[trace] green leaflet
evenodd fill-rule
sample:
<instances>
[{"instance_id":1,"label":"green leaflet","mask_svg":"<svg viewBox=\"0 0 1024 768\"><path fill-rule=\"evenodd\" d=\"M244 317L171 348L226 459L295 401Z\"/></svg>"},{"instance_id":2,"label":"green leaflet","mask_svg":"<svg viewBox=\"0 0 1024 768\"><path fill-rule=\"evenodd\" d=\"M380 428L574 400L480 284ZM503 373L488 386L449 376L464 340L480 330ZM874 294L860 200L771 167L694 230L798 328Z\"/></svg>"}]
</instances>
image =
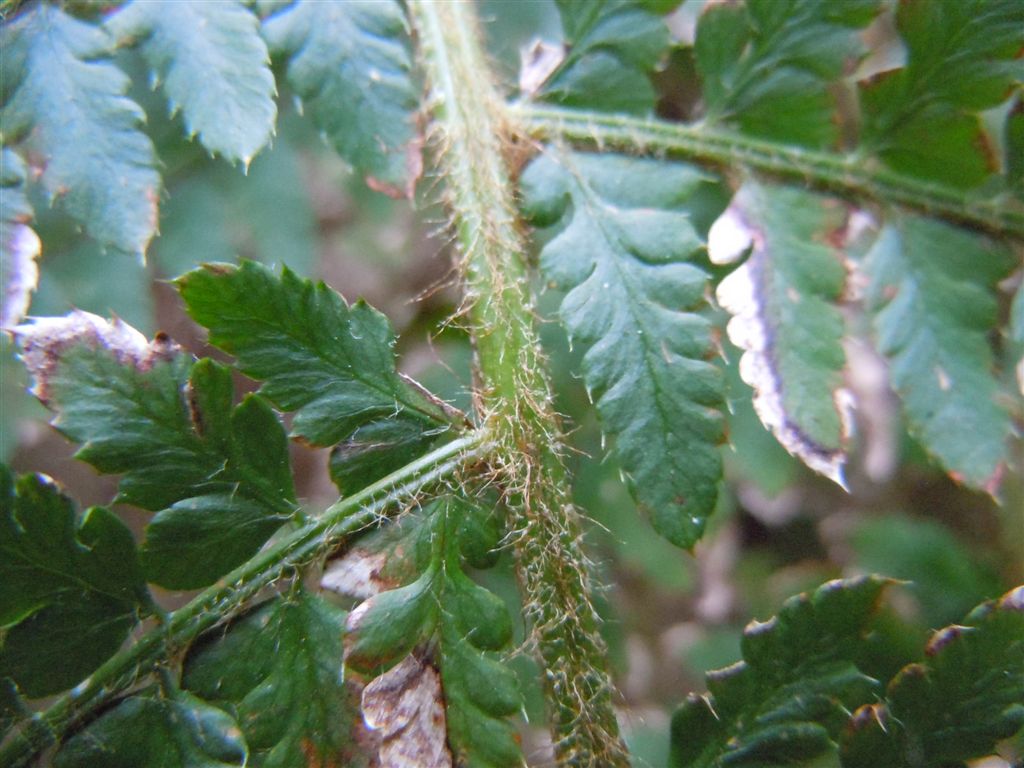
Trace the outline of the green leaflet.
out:
<instances>
[{"instance_id":1,"label":"green leaflet","mask_svg":"<svg viewBox=\"0 0 1024 768\"><path fill-rule=\"evenodd\" d=\"M239 725L230 715L184 692L175 692L172 697L148 691L126 699L91 723L62 745L53 762L54 768L93 768L100 765L109 768L218 768L247 766L248 753Z\"/></svg>"},{"instance_id":2,"label":"green leaflet","mask_svg":"<svg viewBox=\"0 0 1024 768\"><path fill-rule=\"evenodd\" d=\"M142 53L167 92L172 111L182 110L188 134L196 135L211 153L219 153L231 161L241 160L246 167L253 156L272 136L276 115L275 86L266 45L260 35L258 18L241 3L234 0L211 2L176 2L172 0L136 0L125 5L104 24L121 43L140 38Z\"/></svg>"},{"instance_id":3,"label":"green leaflet","mask_svg":"<svg viewBox=\"0 0 1024 768\"><path fill-rule=\"evenodd\" d=\"M1006 247L964 230L922 217L893 214L863 263L863 268L870 280L866 298L882 353L890 360L891 381L902 398L909 425L922 444L955 477L968 485L996 493L1006 459L1011 420L993 370L993 356L986 336L997 326L996 284L1010 273L1014 262Z\"/></svg>"},{"instance_id":4,"label":"green leaflet","mask_svg":"<svg viewBox=\"0 0 1024 768\"><path fill-rule=\"evenodd\" d=\"M52 424L81 446L76 456L105 473L122 473L117 500L151 510L160 510L147 527L142 557L148 579L164 586L179 589L203 587L253 555L280 525L291 517L295 503L284 431L273 412L258 396L248 396L232 411L231 371L207 359L193 365L186 355L160 351L155 358L132 359L121 349L104 347L78 339L63 353L48 385L48 400L58 414Z\"/></svg>"},{"instance_id":5,"label":"green leaflet","mask_svg":"<svg viewBox=\"0 0 1024 768\"><path fill-rule=\"evenodd\" d=\"M615 438L614 450L641 510L648 515L657 531L678 546L693 547L715 505L722 467L719 446L723 438L721 371L707 360L712 356L709 320L695 313L705 307L706 272L691 262L704 247L686 211L701 208L702 189L709 189L711 179L691 166L609 155L589 156L549 150L530 164L521 180L525 212L540 227L558 223L562 229L541 250L541 270L554 285L568 291L560 310L571 340L584 346L583 378L600 414L604 431Z\"/></svg>"},{"instance_id":6,"label":"green leaflet","mask_svg":"<svg viewBox=\"0 0 1024 768\"><path fill-rule=\"evenodd\" d=\"M1017 0L936 0L924 3L901 0L896 15L897 28L907 48L907 66L882 73L861 84L860 92L863 115L863 146L896 170L959 187L974 187L994 171L996 162L977 113L1005 101L1013 82L1024 79L1024 65L1018 55L1024 43L1024 6Z\"/></svg>"},{"instance_id":7,"label":"green leaflet","mask_svg":"<svg viewBox=\"0 0 1024 768\"><path fill-rule=\"evenodd\" d=\"M394 712L399 698L411 690L440 707L442 690L447 741L456 764L482 768L501 768L522 765L522 755L512 728L505 718L519 710L521 703L515 673L487 652L501 650L512 637L512 625L506 606L498 597L471 581L463 569L463 562L478 567L492 565L500 534L490 514L472 504L451 498L437 503L406 526L396 545L394 535L385 531L379 544L392 545L383 558L380 551L360 549L342 560L324 585L366 599L349 615L345 665L359 672L376 675L363 694L364 717L386 737L401 730ZM396 579L413 578L411 583L395 588ZM407 565L396 566L391 559L404 559ZM369 580L359 577L369 571Z\"/></svg>"},{"instance_id":8,"label":"green leaflet","mask_svg":"<svg viewBox=\"0 0 1024 768\"><path fill-rule=\"evenodd\" d=\"M656 95L649 76L669 47L670 41L668 29L659 14L668 12L677 2L655 4L638 0L597 0L590 2L571 0L556 0L565 36L566 54L560 64L540 86L536 98L569 106L596 108L602 110L644 114L654 109Z\"/></svg>"},{"instance_id":9,"label":"green leaflet","mask_svg":"<svg viewBox=\"0 0 1024 768\"><path fill-rule=\"evenodd\" d=\"M773 140L818 147L835 145L839 134L833 117L837 107L830 85L842 76L845 67L865 53L858 32L877 14L881 0L748 0L744 3L719 3L707 6L700 17L695 46L697 68L703 82L703 93L709 122L727 121L735 124L741 131Z\"/></svg>"},{"instance_id":10,"label":"green leaflet","mask_svg":"<svg viewBox=\"0 0 1024 768\"><path fill-rule=\"evenodd\" d=\"M0 158L0 284L2 291L0 298L0 328L7 329L17 325L27 312L32 292L38 281L38 269L36 264L41 248L39 238L28 224L32 219L33 212L25 193L25 164L16 153L4 146Z\"/></svg>"},{"instance_id":11,"label":"green leaflet","mask_svg":"<svg viewBox=\"0 0 1024 768\"><path fill-rule=\"evenodd\" d=\"M290 768L297 765L366 765L356 738L361 727L357 697L342 676L342 640L346 613L313 595L301 590L267 601L223 629L206 634L190 651L185 661L182 687L232 713L241 725L250 752L248 765L260 768Z\"/></svg>"},{"instance_id":12,"label":"green leaflet","mask_svg":"<svg viewBox=\"0 0 1024 768\"><path fill-rule=\"evenodd\" d=\"M157 204L160 182L151 141L138 128L145 117L140 108L124 95L129 79L115 66L102 58L110 52L113 42L103 30L73 18L52 4L37 3L3 26L0 41L6 58L1 82L5 144L23 138L30 151L39 154L44 161L41 182L51 197L60 200L64 208L99 242L142 256L157 227Z\"/></svg>"},{"instance_id":13,"label":"green leaflet","mask_svg":"<svg viewBox=\"0 0 1024 768\"><path fill-rule=\"evenodd\" d=\"M407 25L401 5L395 0L361 3L328 3L312 0L300 0L263 21L263 33L272 51L288 56L287 79L305 105L312 118L341 156L364 174L372 187L393 195L411 197L422 168L421 150L414 116L418 108L418 90L411 76L411 57Z\"/></svg>"},{"instance_id":14,"label":"green leaflet","mask_svg":"<svg viewBox=\"0 0 1024 768\"><path fill-rule=\"evenodd\" d=\"M1024 585L974 610L961 625L950 626L936 632L927 646L925 661L907 666L889 683L884 702L861 707L853 716L843 736L841 755L843 768L941 768L994 754L997 742L1012 736L1024 726Z\"/></svg>"},{"instance_id":15,"label":"green leaflet","mask_svg":"<svg viewBox=\"0 0 1024 768\"><path fill-rule=\"evenodd\" d=\"M813 593L788 599L776 617L764 623L754 622L746 628L742 642L743 661L707 675L709 695L691 695L672 717L671 766L675 768L764 768L781 767L830 753L851 709L874 698L877 682L860 672L855 663L883 589L889 582L876 576L824 584Z\"/></svg>"},{"instance_id":16,"label":"green leaflet","mask_svg":"<svg viewBox=\"0 0 1024 768\"><path fill-rule=\"evenodd\" d=\"M114 514L103 508L90 508L79 519L70 500L47 477L27 474L15 482L8 469L0 464L0 629L0 679L9 676L28 697L38 697L58 692L80 681L117 651L134 626L149 600L131 533Z\"/></svg>"},{"instance_id":17,"label":"green leaflet","mask_svg":"<svg viewBox=\"0 0 1024 768\"><path fill-rule=\"evenodd\" d=\"M845 418L843 320L838 304L844 295L846 272L842 252L833 244L846 226L846 209L839 201L790 187L767 187L748 180L736 194L728 209L709 231L709 258L718 264L736 259L746 247L751 247L750 257L720 283L717 292L719 303L733 315L727 327L731 341L745 351L739 367L743 380L755 389L754 406L761 420L788 451L813 469L843 485L842 469L849 428Z\"/></svg>"},{"instance_id":18,"label":"green leaflet","mask_svg":"<svg viewBox=\"0 0 1024 768\"><path fill-rule=\"evenodd\" d=\"M265 382L260 392L284 411L296 411L291 435L319 446L340 445L333 464L333 474L347 492L376 479L401 465L449 426L444 412L405 382L395 371L394 336L386 317L361 301L349 306L342 297L322 283L303 280L286 268L279 277L257 263L245 262L239 267L213 264L180 277L177 283L192 318L209 329L211 343L237 356L240 369L251 377ZM400 436L401 455L380 449L380 442L390 443L395 435Z\"/></svg>"}]
</instances>

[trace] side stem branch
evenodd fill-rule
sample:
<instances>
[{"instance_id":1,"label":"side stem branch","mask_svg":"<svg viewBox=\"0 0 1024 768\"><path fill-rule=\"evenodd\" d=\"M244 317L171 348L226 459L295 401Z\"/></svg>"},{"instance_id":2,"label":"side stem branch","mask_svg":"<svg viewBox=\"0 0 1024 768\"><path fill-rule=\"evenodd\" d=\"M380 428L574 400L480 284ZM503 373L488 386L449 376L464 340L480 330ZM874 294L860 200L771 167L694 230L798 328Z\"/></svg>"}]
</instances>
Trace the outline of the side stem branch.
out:
<instances>
[{"instance_id":1,"label":"side stem branch","mask_svg":"<svg viewBox=\"0 0 1024 768\"><path fill-rule=\"evenodd\" d=\"M774 143L710 127L558 107L522 104L512 111L533 138L548 141L556 140L633 153L649 153L693 160L727 168L744 167L784 178L798 180L815 188L860 200L897 204L930 215L937 216L998 235L1024 240L1024 213L996 199L974 198L962 191L901 174L853 155L825 152Z\"/></svg>"}]
</instances>

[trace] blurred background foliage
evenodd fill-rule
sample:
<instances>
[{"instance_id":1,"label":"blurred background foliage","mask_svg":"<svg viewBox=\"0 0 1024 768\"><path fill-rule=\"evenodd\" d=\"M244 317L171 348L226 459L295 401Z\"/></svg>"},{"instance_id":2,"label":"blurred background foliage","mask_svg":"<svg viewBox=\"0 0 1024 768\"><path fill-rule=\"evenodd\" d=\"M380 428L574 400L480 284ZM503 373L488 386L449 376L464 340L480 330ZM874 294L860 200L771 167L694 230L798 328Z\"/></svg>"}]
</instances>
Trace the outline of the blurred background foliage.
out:
<instances>
[{"instance_id":1,"label":"blurred background foliage","mask_svg":"<svg viewBox=\"0 0 1024 768\"><path fill-rule=\"evenodd\" d=\"M908 582L892 593L874 636L872 665L886 677L918 654L929 631L960 619L972 606L1024 580L1024 497L1019 476L1006 483L1003 504L955 485L907 435L877 358L864 339L850 345L851 379L861 401L848 494L805 469L777 444L754 416L750 392L736 373L737 350L726 347L722 361L730 383L730 445L725 450L727 481L710 533L692 555L676 549L639 521L615 463L604 454L594 412L578 377L579 361L553 317L559 298L538 284L542 335L573 451L576 501L593 522L588 541L604 590L601 597L629 736L638 766L664 764L669 711L691 690L704 690L703 673L739 659L739 635L747 621L772 615L787 596L835 577L875 571ZM168 280L202 262L248 259L287 265L303 275L322 278L351 301L361 296L388 315L398 332L401 368L462 409L471 407L471 347L459 323L442 210L437 203L437 182L428 173L412 206L372 191L322 142L283 92L276 138L245 170L208 157L199 144L185 140L180 118L169 117L163 97L150 89L136 53L126 51L121 62L136 83L132 96L145 110L166 178L159 233L144 265L124 255L103 252L42 198L33 200L43 241L42 278L29 312L33 315L63 314L75 307L103 315L116 314L149 335L162 329L197 355L216 355L185 315ZM0 450L17 471L43 471L60 481L84 504L109 502L114 484L72 459L70 445L45 425L46 412L25 392L26 377L5 337L0 364ZM513 87L521 49L535 39L560 39L553 2L504 0L484 0L482 10L496 67ZM669 20L680 44L656 79L664 118L687 118L693 108L695 73L687 46L700 2L689 1ZM314 509L335 500L324 452L293 446L298 494ZM527 695L527 756L543 736L539 674L525 653L515 658ZM478 575L520 613L508 556L503 567ZM850 326L857 332L860 322L851 308ZM130 522L140 512L122 510ZM239 379L239 392L253 385Z\"/></svg>"}]
</instances>

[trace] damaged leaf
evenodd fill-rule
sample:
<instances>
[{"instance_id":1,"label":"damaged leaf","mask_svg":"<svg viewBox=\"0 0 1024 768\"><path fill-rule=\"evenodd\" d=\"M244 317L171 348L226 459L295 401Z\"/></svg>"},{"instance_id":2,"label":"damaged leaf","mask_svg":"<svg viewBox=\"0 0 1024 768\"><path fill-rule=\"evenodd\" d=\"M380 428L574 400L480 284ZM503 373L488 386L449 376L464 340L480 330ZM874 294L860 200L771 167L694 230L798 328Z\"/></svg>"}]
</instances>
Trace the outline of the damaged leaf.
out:
<instances>
[{"instance_id":1,"label":"damaged leaf","mask_svg":"<svg viewBox=\"0 0 1024 768\"><path fill-rule=\"evenodd\" d=\"M45 404L51 404L51 388L59 374L59 366L65 355L77 348L106 351L118 364L144 372L149 370L157 363L174 359L178 351L176 346L164 336L149 342L143 334L117 317L109 321L91 313L75 310L65 316L33 318L31 322L12 329L21 349L21 357L29 374L33 377L32 393Z\"/></svg>"},{"instance_id":2,"label":"damaged leaf","mask_svg":"<svg viewBox=\"0 0 1024 768\"><path fill-rule=\"evenodd\" d=\"M754 389L754 408L763 423L792 455L842 486L849 426L850 393L843 386L844 351L842 345L845 324L838 304L843 298L847 273L840 245L835 244L846 224L846 209L837 201L790 187L766 187L749 180L735 195L730 206L711 228L708 247L711 260L717 263L731 262L749 247L750 257L721 282L716 293L719 303L733 316L728 325L729 339L744 351L740 364L741 378Z\"/></svg>"},{"instance_id":3,"label":"damaged leaf","mask_svg":"<svg viewBox=\"0 0 1024 768\"><path fill-rule=\"evenodd\" d=\"M53 425L81 447L75 456L105 473L122 474L117 500L158 512L147 527L142 559L149 579L166 587L184 589L205 586L251 556L294 511L295 501L284 430L266 402L251 394L232 410L233 389L229 370L208 359L195 363L163 336L150 343L134 329L119 321L109 322L78 311L65 318L47 318L18 329L26 364L35 377L35 393L57 413Z\"/></svg>"},{"instance_id":4,"label":"damaged leaf","mask_svg":"<svg viewBox=\"0 0 1024 768\"><path fill-rule=\"evenodd\" d=\"M512 626L506 606L498 597L472 582L463 570L463 561L478 567L491 566L498 543L498 530L489 514L472 504L452 498L434 504L400 534L382 534L379 544L388 544L393 558L406 560L405 566L382 567L363 546L343 557L340 564L329 571L325 583L348 593L371 594L349 615L346 666L375 677L362 694L365 721L383 737L380 755L384 765L447 765L453 757L456 765L502 768L522 765L522 754L507 718L521 707L516 675L488 652L500 650L511 640ZM403 586L394 586L402 573L410 573Z\"/></svg>"},{"instance_id":5,"label":"damaged leaf","mask_svg":"<svg viewBox=\"0 0 1024 768\"><path fill-rule=\"evenodd\" d=\"M413 655L407 655L403 661L376 678L364 688L362 696L362 711L367 727L379 735L378 757L381 768L399 768L416 765L444 768L452 766L452 756L448 749L444 704L438 672L431 664Z\"/></svg>"},{"instance_id":6,"label":"damaged leaf","mask_svg":"<svg viewBox=\"0 0 1024 768\"><path fill-rule=\"evenodd\" d=\"M712 188L712 179L692 166L612 155L592 156L548 150L528 166L521 180L525 212L537 226L559 225L558 232L541 250L541 271L553 285L567 292L559 310L572 343L584 346L583 376L606 433L615 438L613 448L638 505L659 532L677 546L691 547L697 542L714 507L722 468L719 446L723 439L723 384L720 370L709 361L713 354L710 321L698 312L706 308L707 273L694 262L704 247L688 211L701 208L703 192Z\"/></svg>"}]
</instances>

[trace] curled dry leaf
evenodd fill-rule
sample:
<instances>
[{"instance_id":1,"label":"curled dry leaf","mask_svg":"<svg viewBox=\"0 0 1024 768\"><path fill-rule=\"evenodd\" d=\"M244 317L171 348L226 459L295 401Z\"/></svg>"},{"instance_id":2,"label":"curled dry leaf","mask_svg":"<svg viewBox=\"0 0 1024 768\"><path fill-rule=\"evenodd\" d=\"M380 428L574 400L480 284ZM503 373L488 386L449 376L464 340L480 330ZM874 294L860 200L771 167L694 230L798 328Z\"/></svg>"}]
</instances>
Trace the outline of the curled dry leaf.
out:
<instances>
[{"instance_id":1,"label":"curled dry leaf","mask_svg":"<svg viewBox=\"0 0 1024 768\"><path fill-rule=\"evenodd\" d=\"M5 256L2 273L3 288L0 306L0 329L11 329L23 319L28 309L31 297L38 285L39 273L36 260L41 252L40 239L32 228L22 223L14 223L5 227L2 251Z\"/></svg>"},{"instance_id":2,"label":"curled dry leaf","mask_svg":"<svg viewBox=\"0 0 1024 768\"><path fill-rule=\"evenodd\" d=\"M428 662L411 653L403 661L368 684L362 693L362 707L365 724L372 730L379 732L380 742L378 755L380 768L406 768L411 765L426 768L449 768L454 764L447 746L447 729L439 672Z\"/></svg>"},{"instance_id":3,"label":"curled dry leaf","mask_svg":"<svg viewBox=\"0 0 1024 768\"><path fill-rule=\"evenodd\" d=\"M104 347L113 352L120 363L146 371L157 361L169 359L181 349L166 334L160 333L151 342L138 330L116 317L109 321L91 313L75 309L66 316L33 318L31 323L20 325L12 329L22 351L21 356L33 380L32 393L46 404L50 399L49 385L64 354L75 347L84 345L93 348Z\"/></svg>"}]
</instances>

